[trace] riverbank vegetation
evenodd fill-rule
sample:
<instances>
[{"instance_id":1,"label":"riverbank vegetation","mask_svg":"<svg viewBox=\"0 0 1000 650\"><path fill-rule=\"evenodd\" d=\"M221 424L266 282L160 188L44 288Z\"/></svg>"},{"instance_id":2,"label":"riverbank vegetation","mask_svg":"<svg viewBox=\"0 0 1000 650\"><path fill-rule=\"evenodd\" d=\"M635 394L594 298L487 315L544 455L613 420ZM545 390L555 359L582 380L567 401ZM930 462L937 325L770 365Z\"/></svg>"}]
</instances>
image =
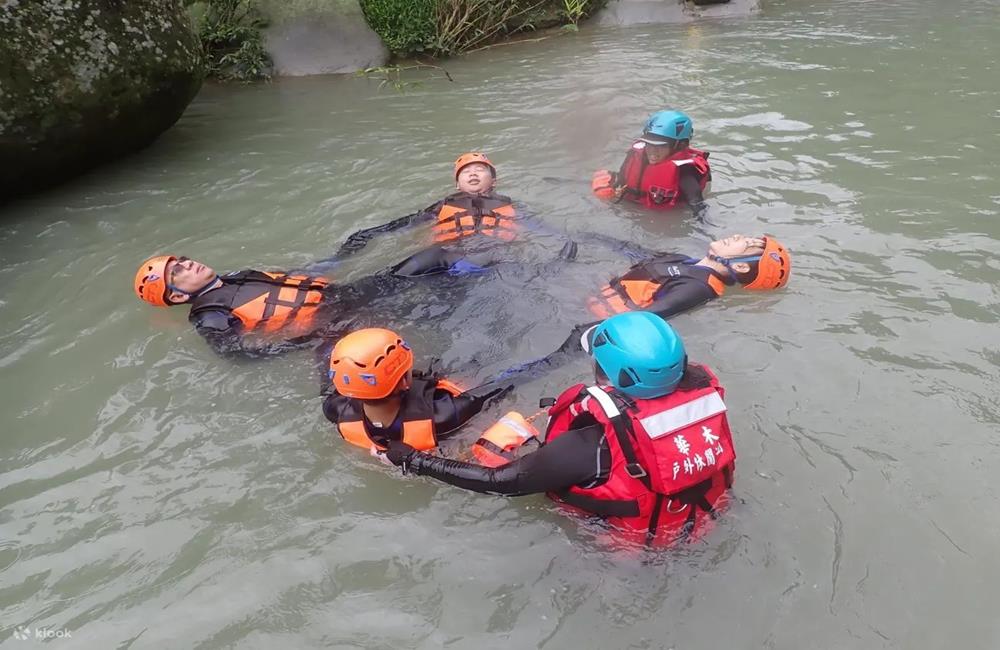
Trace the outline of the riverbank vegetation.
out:
<instances>
[{"instance_id":1,"label":"riverbank vegetation","mask_svg":"<svg viewBox=\"0 0 1000 650\"><path fill-rule=\"evenodd\" d=\"M264 44L262 29L267 26L267 22L260 10L256 0L185 0L203 48L205 56L207 74L214 78L229 81L251 81L266 80L270 78L271 61Z\"/></svg>"},{"instance_id":2,"label":"riverbank vegetation","mask_svg":"<svg viewBox=\"0 0 1000 650\"><path fill-rule=\"evenodd\" d=\"M606 0L360 0L360 6L366 21L395 57L423 56L436 59L456 55L494 43L516 34L560 26L571 29L605 4ZM259 0L184 0L195 26L204 51L208 75L217 79L247 81L266 80L270 77L271 61L265 46L262 30L268 25Z\"/></svg>"},{"instance_id":3,"label":"riverbank vegetation","mask_svg":"<svg viewBox=\"0 0 1000 650\"><path fill-rule=\"evenodd\" d=\"M564 25L575 27L579 21L591 15L604 4L606 0L361 0L362 10L368 23L395 56L409 56L423 54L438 58L461 54L518 33Z\"/></svg>"}]
</instances>

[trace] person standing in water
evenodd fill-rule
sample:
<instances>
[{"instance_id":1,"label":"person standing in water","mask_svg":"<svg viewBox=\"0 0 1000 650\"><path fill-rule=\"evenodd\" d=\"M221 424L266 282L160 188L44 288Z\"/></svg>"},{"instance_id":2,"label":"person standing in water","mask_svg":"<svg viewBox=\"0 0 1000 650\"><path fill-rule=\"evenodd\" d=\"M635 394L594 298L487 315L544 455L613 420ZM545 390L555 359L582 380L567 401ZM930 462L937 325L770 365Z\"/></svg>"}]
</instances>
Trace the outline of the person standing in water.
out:
<instances>
[{"instance_id":1,"label":"person standing in water","mask_svg":"<svg viewBox=\"0 0 1000 650\"><path fill-rule=\"evenodd\" d=\"M599 199L615 201L624 200L636 203L647 209L664 210L673 208L682 202L690 206L696 215L700 215L706 208L704 197L711 180L711 171L708 161L709 153L691 147L690 142L693 136L693 122L684 112L673 110L666 110L655 113L649 117L638 140L634 142L618 172L600 170L593 175L592 190Z\"/></svg>"},{"instance_id":2,"label":"person standing in water","mask_svg":"<svg viewBox=\"0 0 1000 650\"><path fill-rule=\"evenodd\" d=\"M384 455L405 472L429 477L475 492L511 496L543 493L578 512L600 516L631 539L668 544L701 536L724 504L734 479L735 454L724 401L724 390L710 369L689 362L681 339L663 319L646 311L616 315L591 330L585 345L594 362L595 382L590 385L578 384L566 389L551 406L545 440L538 450L496 468L428 455L404 441L391 440Z\"/></svg>"}]
</instances>

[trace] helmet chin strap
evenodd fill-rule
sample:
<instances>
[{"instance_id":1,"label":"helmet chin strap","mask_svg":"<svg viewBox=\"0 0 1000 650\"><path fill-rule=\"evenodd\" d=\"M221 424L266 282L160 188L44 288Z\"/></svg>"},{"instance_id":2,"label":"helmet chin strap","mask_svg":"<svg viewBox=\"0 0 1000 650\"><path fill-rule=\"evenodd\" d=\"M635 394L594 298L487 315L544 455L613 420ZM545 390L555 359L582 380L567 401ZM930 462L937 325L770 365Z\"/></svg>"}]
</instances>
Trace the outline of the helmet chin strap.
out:
<instances>
[{"instance_id":1,"label":"helmet chin strap","mask_svg":"<svg viewBox=\"0 0 1000 650\"><path fill-rule=\"evenodd\" d=\"M216 273L210 281L193 291L186 291L168 283L166 286L170 291L180 293L185 295L190 299L201 295L206 292L221 278Z\"/></svg>"},{"instance_id":2,"label":"helmet chin strap","mask_svg":"<svg viewBox=\"0 0 1000 650\"><path fill-rule=\"evenodd\" d=\"M731 265L735 263L747 263L760 261L763 255L745 256L730 258L721 257L713 254L708 254L708 259L724 266L731 275L736 274Z\"/></svg>"}]
</instances>

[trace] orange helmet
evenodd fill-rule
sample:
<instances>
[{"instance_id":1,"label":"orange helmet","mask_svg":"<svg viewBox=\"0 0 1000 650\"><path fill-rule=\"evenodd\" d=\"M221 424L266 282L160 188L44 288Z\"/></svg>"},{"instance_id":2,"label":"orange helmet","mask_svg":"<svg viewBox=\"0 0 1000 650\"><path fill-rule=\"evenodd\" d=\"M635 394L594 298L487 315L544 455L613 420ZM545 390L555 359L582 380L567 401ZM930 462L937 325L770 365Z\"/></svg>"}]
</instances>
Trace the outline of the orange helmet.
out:
<instances>
[{"instance_id":1,"label":"orange helmet","mask_svg":"<svg viewBox=\"0 0 1000 650\"><path fill-rule=\"evenodd\" d=\"M156 256L147 260L139 267L134 280L134 289L137 296L152 305L160 307L166 307L172 304L167 299L167 289L166 266L177 258L173 256Z\"/></svg>"},{"instance_id":2,"label":"orange helmet","mask_svg":"<svg viewBox=\"0 0 1000 650\"><path fill-rule=\"evenodd\" d=\"M413 353L403 339L390 330L378 328L367 328L350 333L338 341L331 353L329 371L329 376L334 389L341 395L359 399L380 399L389 396L400 381L413 366Z\"/></svg>"},{"instance_id":3,"label":"orange helmet","mask_svg":"<svg viewBox=\"0 0 1000 650\"><path fill-rule=\"evenodd\" d=\"M756 278L751 282L745 285L746 290L769 290L781 288L787 284L791 269L791 261L789 252L776 239L764 237L765 242L764 249L758 264L758 270Z\"/></svg>"},{"instance_id":4,"label":"orange helmet","mask_svg":"<svg viewBox=\"0 0 1000 650\"><path fill-rule=\"evenodd\" d=\"M484 164L490 168L493 177L496 178L497 172L496 168L484 153L478 152L470 152L462 155L457 159L454 165L454 174L456 181L462 168L473 163L480 163Z\"/></svg>"}]
</instances>

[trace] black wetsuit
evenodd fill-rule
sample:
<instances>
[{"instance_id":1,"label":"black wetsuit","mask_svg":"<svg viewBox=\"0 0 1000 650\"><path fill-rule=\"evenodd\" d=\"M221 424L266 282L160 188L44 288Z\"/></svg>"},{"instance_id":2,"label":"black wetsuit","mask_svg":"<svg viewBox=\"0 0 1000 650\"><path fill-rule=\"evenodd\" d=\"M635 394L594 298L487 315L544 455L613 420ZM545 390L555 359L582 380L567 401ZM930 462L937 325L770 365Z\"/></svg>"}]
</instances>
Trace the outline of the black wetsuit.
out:
<instances>
[{"instance_id":1,"label":"black wetsuit","mask_svg":"<svg viewBox=\"0 0 1000 650\"><path fill-rule=\"evenodd\" d=\"M662 283L649 304L637 305L628 298L627 293L622 296L633 309L639 309L656 313L665 319L698 306L718 297L718 293L710 283L714 277L716 283L726 285L732 284L732 280L712 269L697 265L698 260L679 254L660 254L650 259L635 265L626 273L610 282L610 286L618 289L621 294L622 281L643 280L655 278Z\"/></svg>"},{"instance_id":2,"label":"black wetsuit","mask_svg":"<svg viewBox=\"0 0 1000 650\"><path fill-rule=\"evenodd\" d=\"M212 303L213 293L220 289L212 289L193 300L189 320L215 351L222 356L254 358L276 355L303 347L313 347L318 339L335 339L359 327L372 326L380 323L367 323L374 315L373 302L383 298L398 302L398 293L415 285L414 281L407 278L449 271L460 256L439 246L431 246L413 255L390 269L344 284L332 284L322 289L323 299L314 319L316 329L306 335L284 340L262 340L255 337L247 337L243 322L233 312L220 304L205 308L195 304ZM238 281L251 288L255 283L244 278L253 271L243 271L221 276L225 290L225 284ZM337 263L332 257L312 265L304 274L315 276L327 271Z\"/></svg>"},{"instance_id":3,"label":"black wetsuit","mask_svg":"<svg viewBox=\"0 0 1000 650\"><path fill-rule=\"evenodd\" d=\"M408 470L416 474L429 476L464 489L484 493L512 496L561 491L575 485L583 487L598 484L607 478L610 472L611 456L601 425L595 423L571 430L535 451L498 468L492 468L417 452L408 461Z\"/></svg>"},{"instance_id":4,"label":"black wetsuit","mask_svg":"<svg viewBox=\"0 0 1000 650\"><path fill-rule=\"evenodd\" d=\"M486 384L455 395L443 388L433 389L433 396L431 405L433 425L438 439L445 438L494 401L506 394L514 386L509 382L508 385ZM357 408L358 401L333 392L325 397L323 404L323 413L328 420L336 425L346 420L353 419L355 411L360 411L366 432L373 441L383 447L388 445L389 441L402 439L403 425L403 414L407 409L403 406L393 423L376 425L364 415L362 409ZM414 395L412 390L407 393L407 397Z\"/></svg>"},{"instance_id":5,"label":"black wetsuit","mask_svg":"<svg viewBox=\"0 0 1000 650\"><path fill-rule=\"evenodd\" d=\"M701 305L719 296L711 283L719 285L731 285L733 280L709 268L697 265L697 260L680 254L658 253L648 259L632 266L625 274L610 281L609 286L618 290L618 294L630 310L641 310L653 312L666 319ZM598 320L576 326L557 350L542 358L515 366L502 373L499 377L517 376L521 382L538 377L569 362L582 352L580 342L582 334L602 321ZM651 304L642 306L636 305L620 289L622 281L647 281L655 278L663 284L654 294ZM618 240L596 235L606 243ZM639 246L629 245L630 250L642 250Z\"/></svg>"}]
</instances>

